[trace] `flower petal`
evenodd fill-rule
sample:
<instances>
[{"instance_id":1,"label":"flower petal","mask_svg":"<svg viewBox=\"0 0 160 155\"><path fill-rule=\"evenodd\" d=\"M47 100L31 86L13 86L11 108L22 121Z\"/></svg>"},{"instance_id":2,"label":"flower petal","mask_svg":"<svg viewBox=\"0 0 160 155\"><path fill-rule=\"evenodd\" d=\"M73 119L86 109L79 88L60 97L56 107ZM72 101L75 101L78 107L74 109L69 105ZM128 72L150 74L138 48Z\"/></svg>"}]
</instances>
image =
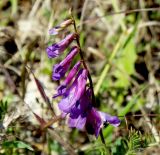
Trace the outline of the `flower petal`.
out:
<instances>
[{"instance_id":1,"label":"flower petal","mask_svg":"<svg viewBox=\"0 0 160 155\"><path fill-rule=\"evenodd\" d=\"M116 127L120 125L120 121L117 116L112 116L106 113L102 112L99 111L100 116L101 118L104 123L107 122L112 125Z\"/></svg>"},{"instance_id":2,"label":"flower petal","mask_svg":"<svg viewBox=\"0 0 160 155\"><path fill-rule=\"evenodd\" d=\"M75 127L81 130L85 130L84 129L86 122L86 117L82 117L80 114L79 117L75 119L74 119L70 117L68 123L70 128L71 127Z\"/></svg>"},{"instance_id":3,"label":"flower petal","mask_svg":"<svg viewBox=\"0 0 160 155\"><path fill-rule=\"evenodd\" d=\"M65 85L69 85L72 80L78 71L80 67L81 63L82 62L78 61L71 70L67 76L64 82Z\"/></svg>"},{"instance_id":4,"label":"flower petal","mask_svg":"<svg viewBox=\"0 0 160 155\"><path fill-rule=\"evenodd\" d=\"M98 136L102 125L102 121L98 112L95 108L92 108L89 113L87 117L86 125L86 129L89 134L94 134L97 138Z\"/></svg>"}]
</instances>

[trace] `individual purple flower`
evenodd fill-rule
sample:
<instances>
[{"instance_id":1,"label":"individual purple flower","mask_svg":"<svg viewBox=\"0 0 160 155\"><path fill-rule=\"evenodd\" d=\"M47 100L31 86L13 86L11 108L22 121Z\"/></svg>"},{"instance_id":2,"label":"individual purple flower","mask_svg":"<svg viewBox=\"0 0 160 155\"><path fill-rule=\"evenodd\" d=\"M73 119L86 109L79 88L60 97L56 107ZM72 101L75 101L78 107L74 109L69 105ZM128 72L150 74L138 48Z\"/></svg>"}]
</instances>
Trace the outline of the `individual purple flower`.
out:
<instances>
[{"instance_id":1,"label":"individual purple flower","mask_svg":"<svg viewBox=\"0 0 160 155\"><path fill-rule=\"evenodd\" d=\"M69 114L69 119L68 121L69 127L74 127L80 130L86 130L90 134L92 134L98 137L100 130L103 127L104 123L108 123L116 127L120 124L120 120L116 116L112 116L106 113L98 111L93 107L91 98L92 96L92 92L90 88L86 89L80 99L71 107L70 108L68 112ZM63 106L67 106L66 105L63 101Z\"/></svg>"},{"instance_id":2,"label":"individual purple flower","mask_svg":"<svg viewBox=\"0 0 160 155\"><path fill-rule=\"evenodd\" d=\"M83 69L81 70L80 70L76 78L71 86L66 92L66 93L58 105L60 110L64 112L65 113L70 113L72 108L73 108L83 95L85 91L85 88L87 80L88 71L84 69Z\"/></svg>"},{"instance_id":3,"label":"individual purple flower","mask_svg":"<svg viewBox=\"0 0 160 155\"><path fill-rule=\"evenodd\" d=\"M98 137L100 130L103 126L104 123L108 123L116 127L120 124L120 119L119 121L118 117L109 115L109 114L102 112L98 111L94 108L93 107L87 116L86 125L86 129L88 133L93 134L97 137Z\"/></svg>"},{"instance_id":4,"label":"individual purple flower","mask_svg":"<svg viewBox=\"0 0 160 155\"><path fill-rule=\"evenodd\" d=\"M53 28L49 30L49 34L52 35L57 35L59 32L63 30L74 22L73 21L72 19L68 19L68 20L63 21L60 25Z\"/></svg>"},{"instance_id":5,"label":"individual purple flower","mask_svg":"<svg viewBox=\"0 0 160 155\"><path fill-rule=\"evenodd\" d=\"M53 68L53 72L52 77L53 80L60 80L60 78L64 77L65 74L69 68L72 61L75 55L78 53L79 49L75 46L76 47L73 47L69 53L65 58L65 59L58 64L55 64Z\"/></svg>"},{"instance_id":6,"label":"individual purple flower","mask_svg":"<svg viewBox=\"0 0 160 155\"><path fill-rule=\"evenodd\" d=\"M108 123L116 127L120 124L120 120L116 116L112 116L106 113L98 111L93 107L92 102L91 95L92 97L92 92L90 88L88 89L87 89L81 98L70 110L69 117L69 122L68 120L69 127L75 127L81 130L87 129L86 130L89 134L93 134L97 137L98 137L100 130L103 127L104 123Z\"/></svg>"},{"instance_id":7,"label":"individual purple flower","mask_svg":"<svg viewBox=\"0 0 160 155\"><path fill-rule=\"evenodd\" d=\"M98 137L100 130L103 127L104 123L108 123L116 127L119 126L120 122L121 121L117 118L119 117L109 115L109 114L98 111L93 107L92 108L88 107L88 110L84 111L80 109L80 104L78 109L78 107L74 107L71 111L69 118L68 125L69 123L69 127L75 127L81 130L87 129L86 130L89 134L96 135L94 136Z\"/></svg>"},{"instance_id":8,"label":"individual purple flower","mask_svg":"<svg viewBox=\"0 0 160 155\"><path fill-rule=\"evenodd\" d=\"M75 127L81 130L84 130L85 128L86 121L87 117L88 111L90 111L92 107L91 98L90 98L91 96L91 92L90 87L83 95L80 99L80 100L76 102L75 106L71 108L69 116L69 120L68 121L69 127Z\"/></svg>"},{"instance_id":9,"label":"individual purple flower","mask_svg":"<svg viewBox=\"0 0 160 155\"><path fill-rule=\"evenodd\" d=\"M48 47L47 48L46 50L49 58L53 58L59 56L69 45L74 39L76 35L74 34L70 34L68 35L62 40L58 43L56 43Z\"/></svg>"},{"instance_id":10,"label":"individual purple flower","mask_svg":"<svg viewBox=\"0 0 160 155\"><path fill-rule=\"evenodd\" d=\"M67 89L67 88L71 82L78 71L80 67L81 63L82 62L78 61L71 70L68 74L64 81L57 89L57 94L53 96L55 97L53 98L60 96L62 96L64 93L65 95L65 93Z\"/></svg>"}]
</instances>

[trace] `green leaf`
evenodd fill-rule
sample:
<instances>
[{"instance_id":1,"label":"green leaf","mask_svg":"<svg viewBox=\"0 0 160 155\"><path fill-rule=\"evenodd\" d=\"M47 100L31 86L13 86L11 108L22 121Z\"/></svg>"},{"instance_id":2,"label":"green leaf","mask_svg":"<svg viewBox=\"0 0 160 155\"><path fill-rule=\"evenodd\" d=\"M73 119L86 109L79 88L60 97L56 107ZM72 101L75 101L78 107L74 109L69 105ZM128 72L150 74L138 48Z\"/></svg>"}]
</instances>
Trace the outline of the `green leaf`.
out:
<instances>
[{"instance_id":1,"label":"green leaf","mask_svg":"<svg viewBox=\"0 0 160 155\"><path fill-rule=\"evenodd\" d=\"M114 73L114 75L117 79L115 83L116 86L119 87L123 87L125 88L129 86L130 85L129 76L133 74L134 74L135 70L134 65L137 57L135 49L135 46L134 39L132 38L125 47L126 48L122 49L123 51L121 55L116 62L117 68L118 68Z\"/></svg>"},{"instance_id":2,"label":"green leaf","mask_svg":"<svg viewBox=\"0 0 160 155\"><path fill-rule=\"evenodd\" d=\"M113 155L117 155L121 154L125 155L127 151L127 147L126 140L121 138L118 138L112 148L112 153Z\"/></svg>"},{"instance_id":3,"label":"green leaf","mask_svg":"<svg viewBox=\"0 0 160 155\"><path fill-rule=\"evenodd\" d=\"M137 31L138 21L138 19L134 27L133 28L132 32L127 37L122 38L123 40L123 45L121 46L120 55L118 59L116 60L116 64L117 68L115 72L114 71L114 75L117 79L115 83L116 88L117 87L128 88L129 84L130 86L130 81L129 79L130 75L134 74L135 70L134 65L137 57L135 44L134 42L134 38Z\"/></svg>"},{"instance_id":4,"label":"green leaf","mask_svg":"<svg viewBox=\"0 0 160 155\"><path fill-rule=\"evenodd\" d=\"M2 143L2 147L6 148L10 147L11 148L20 148L27 149L33 151L34 150L29 144L23 143L25 142L14 140L16 141L6 141Z\"/></svg>"}]
</instances>

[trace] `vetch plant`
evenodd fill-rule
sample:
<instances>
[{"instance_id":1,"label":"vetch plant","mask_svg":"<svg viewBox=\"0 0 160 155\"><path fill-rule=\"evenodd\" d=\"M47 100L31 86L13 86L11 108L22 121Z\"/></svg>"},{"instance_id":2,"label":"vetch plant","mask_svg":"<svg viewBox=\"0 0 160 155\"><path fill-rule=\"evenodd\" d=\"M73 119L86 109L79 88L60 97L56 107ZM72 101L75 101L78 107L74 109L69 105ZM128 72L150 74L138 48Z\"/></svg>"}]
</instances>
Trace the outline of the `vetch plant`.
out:
<instances>
[{"instance_id":1,"label":"vetch plant","mask_svg":"<svg viewBox=\"0 0 160 155\"><path fill-rule=\"evenodd\" d=\"M74 18L70 19L63 22L58 26L54 27L53 29L49 30L50 35L57 35L69 26L73 25L75 33L69 34L62 40L58 43L55 43L48 47L46 50L49 58L54 58L59 56L69 47L71 43L75 42L76 45L72 47L70 51L64 59L60 63L53 66L53 70L52 79L56 81L64 77L69 69L74 58L79 54L81 59L74 66L69 72L64 81L57 87L57 93L52 97L55 98L61 96L62 98L58 105L61 112L61 117L64 118L67 116L69 117L68 122L69 127L74 127L80 130L85 131L90 134L94 135L97 137L101 134L101 130L106 123L110 124L116 127L120 125L120 121L117 116L112 116L106 113L99 111L94 107L95 103L95 98L93 86L92 79L86 64L83 57L83 53L80 44L79 39L79 35L77 31L76 24ZM87 85L87 80L89 81L89 85Z\"/></svg>"}]
</instances>

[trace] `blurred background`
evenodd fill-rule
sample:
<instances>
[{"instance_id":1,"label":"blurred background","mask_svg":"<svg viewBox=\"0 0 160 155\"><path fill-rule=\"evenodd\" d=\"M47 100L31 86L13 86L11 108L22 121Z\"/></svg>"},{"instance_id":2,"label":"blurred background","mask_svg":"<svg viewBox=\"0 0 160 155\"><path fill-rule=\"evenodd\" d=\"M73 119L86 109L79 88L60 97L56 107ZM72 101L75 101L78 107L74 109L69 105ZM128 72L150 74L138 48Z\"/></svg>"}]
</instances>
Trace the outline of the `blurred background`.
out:
<instances>
[{"instance_id":1,"label":"blurred background","mask_svg":"<svg viewBox=\"0 0 160 155\"><path fill-rule=\"evenodd\" d=\"M126 155L159 155L160 149L160 0L138 0L134 1L116 0L76 0L72 1L58 0L0 0L0 154L9 155L40 155L64 155L68 154L91 155ZM55 36L49 36L48 31L51 28L59 24L66 19L70 18L70 11L71 7L80 35L80 41L84 54L85 59L92 76L96 98L96 108L102 111L118 116L121 120L121 125L115 129L110 126L105 126L103 130L106 146L102 143L100 138L96 139L95 137L68 127L65 120L59 120L52 124L53 130L40 130L43 123L39 123L40 117L47 122L60 113L57 107L59 99L53 100L52 97L58 85L59 84L51 80L52 66L61 61L63 56L56 59L48 59L46 52L46 47L50 44L60 41L68 33L73 31L72 27L68 28L65 32ZM44 101L37 87L33 74L41 83L45 91L51 102L53 109L53 113Z\"/></svg>"}]
</instances>

